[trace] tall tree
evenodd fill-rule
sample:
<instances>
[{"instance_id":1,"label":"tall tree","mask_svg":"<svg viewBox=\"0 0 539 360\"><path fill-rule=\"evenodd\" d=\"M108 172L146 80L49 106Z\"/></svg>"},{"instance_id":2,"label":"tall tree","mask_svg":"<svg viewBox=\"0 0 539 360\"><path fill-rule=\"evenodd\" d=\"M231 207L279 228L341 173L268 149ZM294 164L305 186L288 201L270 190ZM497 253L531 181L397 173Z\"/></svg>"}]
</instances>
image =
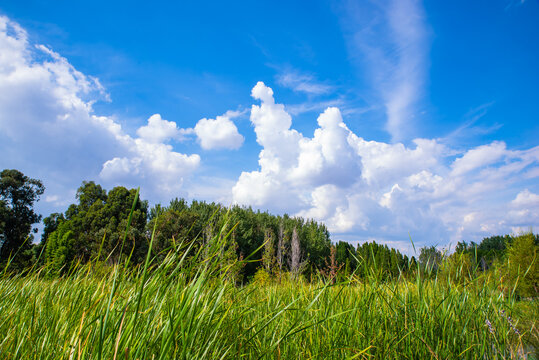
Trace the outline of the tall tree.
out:
<instances>
[{"instance_id":1,"label":"tall tree","mask_svg":"<svg viewBox=\"0 0 539 360\"><path fill-rule=\"evenodd\" d=\"M277 265L279 272L279 280L283 270L284 244L284 228L283 221L284 220L280 219L279 226L278 240L277 249L277 254L276 259Z\"/></svg>"},{"instance_id":2,"label":"tall tree","mask_svg":"<svg viewBox=\"0 0 539 360\"><path fill-rule=\"evenodd\" d=\"M264 250L262 259L263 265L265 269L268 274L273 274L274 266L276 261L275 254L274 235L272 229L266 229L265 233L264 246Z\"/></svg>"},{"instance_id":3,"label":"tall tree","mask_svg":"<svg viewBox=\"0 0 539 360\"><path fill-rule=\"evenodd\" d=\"M108 193L101 186L91 182L84 182L77 192L78 204L71 205L66 212L65 221L61 221L56 230L49 235L45 251L48 263L53 263L58 269L63 267L75 259L79 259L84 262L94 259L99 255L110 262L116 262L120 257L120 250L122 249L125 256L132 254L132 261L138 261L142 259L147 249L147 243L144 232L147 218L147 202L137 199L132 217L131 225L127 233L126 243L122 244L125 233L130 212L136 193L135 189L129 190L123 187L116 187Z\"/></svg>"},{"instance_id":4,"label":"tall tree","mask_svg":"<svg viewBox=\"0 0 539 360\"><path fill-rule=\"evenodd\" d=\"M437 271L442 260L443 255L440 250L438 250L434 245L429 247L422 247L420 250L419 261L423 268L428 272L435 272Z\"/></svg>"},{"instance_id":5,"label":"tall tree","mask_svg":"<svg viewBox=\"0 0 539 360\"><path fill-rule=\"evenodd\" d=\"M44 226L41 238L42 243L45 243L48 236L58 228L58 227L65 219L64 215L61 213L53 213L43 219L43 222Z\"/></svg>"},{"instance_id":6,"label":"tall tree","mask_svg":"<svg viewBox=\"0 0 539 360\"><path fill-rule=\"evenodd\" d=\"M302 255L301 246L298 235L297 229L294 227L292 234L291 243L290 257L289 261L290 271L295 279L300 273L302 265Z\"/></svg>"},{"instance_id":7,"label":"tall tree","mask_svg":"<svg viewBox=\"0 0 539 360\"><path fill-rule=\"evenodd\" d=\"M32 230L32 225L41 221L41 215L36 214L33 208L34 204L43 193L45 188L40 180L33 179L26 176L21 172L13 169L11 170L5 169L0 174L0 263L4 262L9 257L18 252L18 259L14 259L14 264L25 265L31 255L30 249L32 245L33 235L30 234Z\"/></svg>"}]
</instances>

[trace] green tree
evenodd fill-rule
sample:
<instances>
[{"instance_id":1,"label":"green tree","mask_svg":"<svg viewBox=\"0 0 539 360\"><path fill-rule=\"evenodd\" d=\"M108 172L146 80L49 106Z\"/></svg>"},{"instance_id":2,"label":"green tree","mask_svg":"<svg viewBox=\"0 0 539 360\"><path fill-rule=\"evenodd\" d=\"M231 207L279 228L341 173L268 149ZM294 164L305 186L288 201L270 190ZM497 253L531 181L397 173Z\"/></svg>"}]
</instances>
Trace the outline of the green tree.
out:
<instances>
[{"instance_id":1,"label":"green tree","mask_svg":"<svg viewBox=\"0 0 539 360\"><path fill-rule=\"evenodd\" d=\"M528 233L515 237L511 244L508 246L504 268L511 291L516 285L516 291L518 295L526 297L537 297L539 294L539 245L536 238L532 233Z\"/></svg>"},{"instance_id":2,"label":"green tree","mask_svg":"<svg viewBox=\"0 0 539 360\"><path fill-rule=\"evenodd\" d=\"M158 217L155 217L148 223L147 228L150 232L155 227L156 230L153 243L152 254L157 257L158 261L164 258L168 252L173 246L178 244L183 241L189 242L195 240L197 229L194 227L197 222L198 218L196 214L187 210L178 211L168 208L167 210L162 212Z\"/></svg>"},{"instance_id":3,"label":"green tree","mask_svg":"<svg viewBox=\"0 0 539 360\"><path fill-rule=\"evenodd\" d=\"M43 219L43 222L44 226L41 238L42 242L46 242L46 240L52 232L54 232L58 227L65 219L64 215L61 213L53 213Z\"/></svg>"},{"instance_id":4,"label":"green tree","mask_svg":"<svg viewBox=\"0 0 539 360\"><path fill-rule=\"evenodd\" d=\"M262 259L263 266L267 273L270 275L273 273L275 265L276 260L275 255L275 237L271 229L268 229L265 231L264 248Z\"/></svg>"},{"instance_id":5,"label":"green tree","mask_svg":"<svg viewBox=\"0 0 539 360\"><path fill-rule=\"evenodd\" d=\"M422 247L420 250L419 261L422 268L424 270L428 273L433 273L437 272L442 260L443 256L440 250L438 250L434 245L429 247Z\"/></svg>"},{"instance_id":6,"label":"green tree","mask_svg":"<svg viewBox=\"0 0 539 360\"><path fill-rule=\"evenodd\" d=\"M132 254L132 261L137 262L142 260L147 250L147 243L145 230L147 215L147 202L137 199L132 217L131 225L127 234L126 243L122 244L130 211L136 195L136 189L129 190L124 187L116 187L107 193L101 186L91 182L84 182L77 192L78 204L71 204L65 214L65 221L61 221L56 230L51 233L46 241L46 261L54 263L56 268L64 267L76 259L85 262L96 258L100 255L110 263L117 262L120 256L120 250L123 249L123 255L128 256Z\"/></svg>"},{"instance_id":7,"label":"green tree","mask_svg":"<svg viewBox=\"0 0 539 360\"><path fill-rule=\"evenodd\" d=\"M17 257L13 261L13 266L20 268L29 265L33 255L31 250L33 237L31 234L33 224L38 223L41 219L41 215L36 214L33 208L34 204L43 193L45 188L40 180L33 179L26 176L21 172L13 169L11 170L5 169L0 174L0 263L4 263L9 257L17 253Z\"/></svg>"},{"instance_id":8,"label":"green tree","mask_svg":"<svg viewBox=\"0 0 539 360\"><path fill-rule=\"evenodd\" d=\"M54 231L48 236L45 248L45 257L54 270L59 273L67 266L69 266L71 261L76 257L75 248L76 240L70 222L61 222L59 225L55 231Z\"/></svg>"},{"instance_id":9,"label":"green tree","mask_svg":"<svg viewBox=\"0 0 539 360\"><path fill-rule=\"evenodd\" d=\"M356 252L353 246L347 242L339 241L336 245L336 261L339 266L343 268L343 276L346 277L350 275L352 271L354 271L357 265L356 256L357 258Z\"/></svg>"},{"instance_id":10,"label":"green tree","mask_svg":"<svg viewBox=\"0 0 539 360\"><path fill-rule=\"evenodd\" d=\"M61 223L66 220L62 213L53 213L43 219L44 228L43 229L40 243L34 246L34 254L40 266L44 264L44 260L46 256L45 252L46 244L47 240L52 233L57 230Z\"/></svg>"}]
</instances>

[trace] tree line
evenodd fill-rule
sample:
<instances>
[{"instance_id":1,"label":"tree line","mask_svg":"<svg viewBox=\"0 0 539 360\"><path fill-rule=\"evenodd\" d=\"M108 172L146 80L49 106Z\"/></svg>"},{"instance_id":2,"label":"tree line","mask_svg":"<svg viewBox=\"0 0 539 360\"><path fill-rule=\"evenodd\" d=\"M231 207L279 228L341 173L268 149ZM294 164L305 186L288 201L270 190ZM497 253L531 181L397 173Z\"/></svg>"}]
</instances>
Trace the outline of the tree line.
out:
<instances>
[{"instance_id":1,"label":"tree line","mask_svg":"<svg viewBox=\"0 0 539 360\"><path fill-rule=\"evenodd\" d=\"M44 218L41 241L35 245L33 234L36 230L32 226L43 219L32 208L45 189L41 181L29 178L17 170L4 170L0 175L0 266L9 263L12 269L21 269L35 264L46 265L60 275L74 265L94 261L115 265L123 256L135 265L141 263L150 249L150 240L153 236L151 253L157 263L180 243L190 243L192 252L202 249L217 238L222 238L219 260L237 281L270 281L283 276L308 279L321 276L337 281L353 275L357 278L376 276L382 280L415 275L418 271L427 277L443 274L464 279L474 273L504 268L513 277L522 276L526 271L526 279L520 281L525 294L535 296L537 292L537 252L539 235L527 234L519 236L494 236L483 239L479 244L459 242L452 254L447 254L433 246L420 248L419 259L406 256L396 249L373 242L364 242L356 247L342 240L333 245L329 232L324 224L300 217L278 216L241 206L224 207L220 204L175 198L166 206L158 204L150 208L148 202L139 198L137 190L118 186L109 191L92 181L84 181L76 193L77 203L71 205L62 213L54 213Z\"/></svg>"}]
</instances>

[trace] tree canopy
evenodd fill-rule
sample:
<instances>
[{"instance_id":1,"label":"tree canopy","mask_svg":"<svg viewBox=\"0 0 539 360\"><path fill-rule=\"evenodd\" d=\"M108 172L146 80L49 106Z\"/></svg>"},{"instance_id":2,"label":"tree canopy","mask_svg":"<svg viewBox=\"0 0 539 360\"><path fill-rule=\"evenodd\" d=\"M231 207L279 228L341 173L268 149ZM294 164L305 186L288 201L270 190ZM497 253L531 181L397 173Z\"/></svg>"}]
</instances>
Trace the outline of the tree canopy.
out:
<instances>
[{"instance_id":1,"label":"tree canopy","mask_svg":"<svg viewBox=\"0 0 539 360\"><path fill-rule=\"evenodd\" d=\"M135 199L136 189L129 190L124 187L116 187L107 193L102 187L92 182L84 182L77 192L78 204L71 204L63 216L54 214L46 219L50 229L56 227L45 240L45 260L53 264L58 269L63 268L74 260L86 262L92 259L102 259L114 264L118 259L122 248L125 255L131 255L135 262L143 258L147 245L145 230L148 206L147 202L137 199L132 217L132 221L127 234L127 243L122 247L121 242L127 227L127 223L131 208Z\"/></svg>"},{"instance_id":2,"label":"tree canopy","mask_svg":"<svg viewBox=\"0 0 539 360\"><path fill-rule=\"evenodd\" d=\"M41 181L27 177L22 172L12 169L5 169L0 174L0 263L4 263L10 257L19 252L14 265L20 263L21 266L30 261L32 256L31 249L33 237L32 233L32 225L41 221L41 215L36 214L33 208L35 202L37 202L45 189Z\"/></svg>"},{"instance_id":3,"label":"tree canopy","mask_svg":"<svg viewBox=\"0 0 539 360\"><path fill-rule=\"evenodd\" d=\"M33 245L32 225L41 220L41 215L36 214L33 207L45 190L41 181L27 177L19 171L5 169L0 174L0 265L5 264L7 259L16 255L11 268L19 269L32 265L37 259L59 273L69 269L74 263L94 261L115 264L124 256L134 264L140 263L150 251L154 262L162 262L169 250L177 251L179 243L189 244L193 254L186 254L187 258L212 246L219 247L218 263L223 275L242 281L252 279L281 279L284 274L289 273L290 279L311 278L321 275L334 281L346 279L353 274L358 280L373 276L381 280L385 280L411 275L418 271L425 275L434 277L441 276L464 284L478 271L496 271L504 289L520 296L538 296L538 258L539 235L528 234L485 237L480 243L460 241L452 255L433 246L420 248L419 267L414 256L410 258L397 250L373 241L358 244L355 248L350 243L342 241L332 244L327 226L314 220L284 215L278 216L248 207L235 205L227 208L215 203L177 198L165 206L158 204L149 209L148 202L139 198L137 190L118 186L109 191L92 181L84 181L75 194L77 203L70 205L64 213L53 213L44 219L40 245ZM151 250L149 246L154 228L155 233ZM127 226L131 213L131 225ZM248 258L246 262L237 261Z\"/></svg>"}]
</instances>

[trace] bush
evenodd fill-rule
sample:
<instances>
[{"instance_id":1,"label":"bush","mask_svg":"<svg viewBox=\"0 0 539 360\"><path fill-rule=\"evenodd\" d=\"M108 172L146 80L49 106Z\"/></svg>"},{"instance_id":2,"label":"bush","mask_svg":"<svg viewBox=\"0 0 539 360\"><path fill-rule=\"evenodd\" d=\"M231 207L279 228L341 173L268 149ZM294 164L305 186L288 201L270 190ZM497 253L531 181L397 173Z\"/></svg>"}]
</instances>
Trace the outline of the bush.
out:
<instances>
[{"instance_id":1,"label":"bush","mask_svg":"<svg viewBox=\"0 0 539 360\"><path fill-rule=\"evenodd\" d=\"M505 290L511 292L515 291L518 296L525 297L537 297L539 294L539 269L537 256L539 247L536 243L536 237L531 233L527 233L514 238L514 240L507 250L506 260L503 265L504 281Z\"/></svg>"},{"instance_id":2,"label":"bush","mask_svg":"<svg viewBox=\"0 0 539 360\"><path fill-rule=\"evenodd\" d=\"M262 267L258 269L254 275L253 280L254 284L258 285L263 286L271 284L272 280L272 276L263 268Z\"/></svg>"}]
</instances>

